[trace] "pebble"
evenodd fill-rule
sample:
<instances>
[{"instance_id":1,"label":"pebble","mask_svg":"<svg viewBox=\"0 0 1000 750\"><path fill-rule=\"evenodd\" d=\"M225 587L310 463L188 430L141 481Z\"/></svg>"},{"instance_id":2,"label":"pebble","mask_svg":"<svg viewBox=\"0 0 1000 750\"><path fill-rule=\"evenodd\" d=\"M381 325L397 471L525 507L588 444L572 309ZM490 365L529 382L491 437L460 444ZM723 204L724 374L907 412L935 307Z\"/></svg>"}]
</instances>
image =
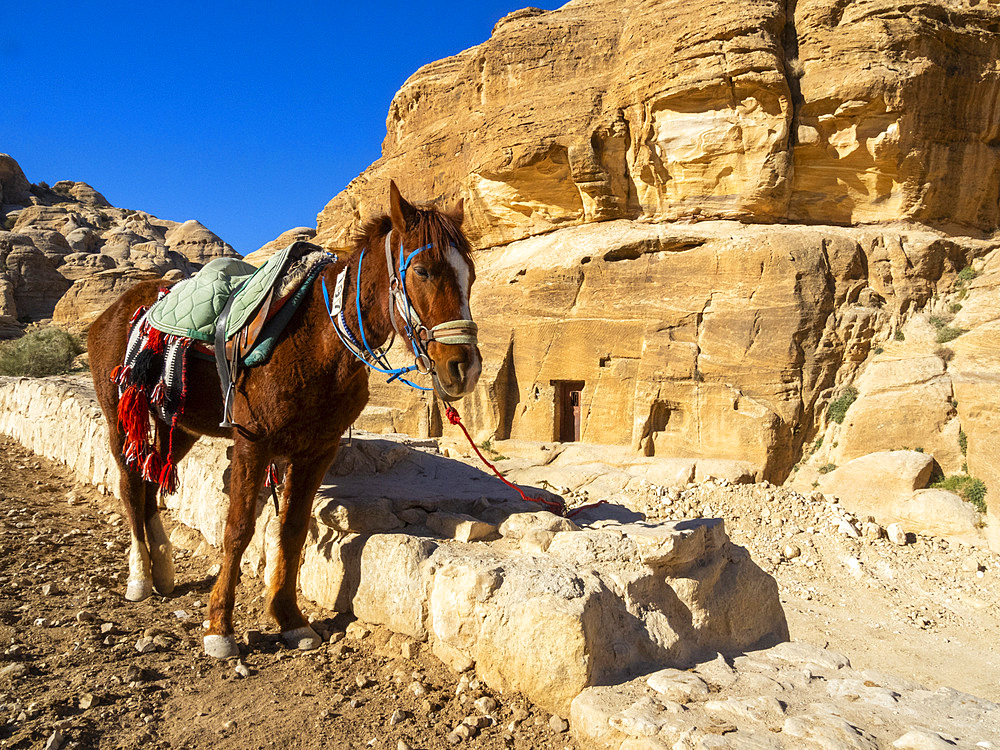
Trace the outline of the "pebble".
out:
<instances>
[{"instance_id":1,"label":"pebble","mask_svg":"<svg viewBox=\"0 0 1000 750\"><path fill-rule=\"evenodd\" d=\"M86 710L92 707L98 703L98 699L91 693L85 693L80 696L78 703L79 709Z\"/></svg>"},{"instance_id":2,"label":"pebble","mask_svg":"<svg viewBox=\"0 0 1000 750\"><path fill-rule=\"evenodd\" d=\"M229 720L224 722L221 727L224 732L231 732L237 729L237 722L233 720Z\"/></svg>"},{"instance_id":3,"label":"pebble","mask_svg":"<svg viewBox=\"0 0 1000 750\"><path fill-rule=\"evenodd\" d=\"M789 544L784 547L783 552L783 556L787 559L793 559L799 557L801 554L801 549L797 545L793 544Z\"/></svg>"},{"instance_id":4,"label":"pebble","mask_svg":"<svg viewBox=\"0 0 1000 750\"><path fill-rule=\"evenodd\" d=\"M355 677L355 682L358 688L363 689L373 684L371 679L366 675L360 674Z\"/></svg>"},{"instance_id":5,"label":"pebble","mask_svg":"<svg viewBox=\"0 0 1000 750\"><path fill-rule=\"evenodd\" d=\"M249 668L244 664L240 661L238 661L235 667L235 671L237 675L241 678L247 678L251 675Z\"/></svg>"},{"instance_id":6,"label":"pebble","mask_svg":"<svg viewBox=\"0 0 1000 750\"><path fill-rule=\"evenodd\" d=\"M100 629L100 634L110 634L114 629L114 624L110 622L106 622L101 624Z\"/></svg>"},{"instance_id":7,"label":"pebble","mask_svg":"<svg viewBox=\"0 0 1000 750\"><path fill-rule=\"evenodd\" d=\"M410 718L410 714L407 712L400 709L395 709L389 719L389 726L395 726Z\"/></svg>"},{"instance_id":8,"label":"pebble","mask_svg":"<svg viewBox=\"0 0 1000 750\"><path fill-rule=\"evenodd\" d=\"M25 676L28 674L29 670L28 665L18 662L6 666L0 669L0 677L6 677L17 678Z\"/></svg>"},{"instance_id":9,"label":"pebble","mask_svg":"<svg viewBox=\"0 0 1000 750\"><path fill-rule=\"evenodd\" d=\"M842 519L839 523L837 528L838 532L851 538L860 538L861 534L856 526L850 520Z\"/></svg>"},{"instance_id":10,"label":"pebble","mask_svg":"<svg viewBox=\"0 0 1000 750\"><path fill-rule=\"evenodd\" d=\"M41 588L41 594L46 597L58 595L62 593L56 584L52 583L45 583Z\"/></svg>"},{"instance_id":11,"label":"pebble","mask_svg":"<svg viewBox=\"0 0 1000 750\"><path fill-rule=\"evenodd\" d=\"M397 743L397 750L412 750L411 746L404 740L400 739Z\"/></svg>"},{"instance_id":12,"label":"pebble","mask_svg":"<svg viewBox=\"0 0 1000 750\"><path fill-rule=\"evenodd\" d=\"M153 638L147 636L138 639L135 645L135 649L140 653L149 653L156 650L157 646L155 643Z\"/></svg>"},{"instance_id":13,"label":"pebble","mask_svg":"<svg viewBox=\"0 0 1000 750\"><path fill-rule=\"evenodd\" d=\"M418 681L413 681L408 687L408 691L416 697L419 698L426 696L428 691L425 685Z\"/></svg>"},{"instance_id":14,"label":"pebble","mask_svg":"<svg viewBox=\"0 0 1000 750\"><path fill-rule=\"evenodd\" d=\"M60 730L56 729L49 737L44 747L47 750L58 750L63 745L65 738Z\"/></svg>"},{"instance_id":15,"label":"pebble","mask_svg":"<svg viewBox=\"0 0 1000 750\"><path fill-rule=\"evenodd\" d=\"M552 715L548 721L548 725L553 732L560 733L566 732L568 730L569 726L568 722L564 719L556 715Z\"/></svg>"},{"instance_id":16,"label":"pebble","mask_svg":"<svg viewBox=\"0 0 1000 750\"><path fill-rule=\"evenodd\" d=\"M85 610L80 610L76 615L76 620L81 623L89 623L97 621L98 617L95 613Z\"/></svg>"},{"instance_id":17,"label":"pebble","mask_svg":"<svg viewBox=\"0 0 1000 750\"><path fill-rule=\"evenodd\" d=\"M890 541L894 544L900 546L906 546L908 542L906 534L900 523L892 523L886 528L887 535Z\"/></svg>"},{"instance_id":18,"label":"pebble","mask_svg":"<svg viewBox=\"0 0 1000 750\"><path fill-rule=\"evenodd\" d=\"M483 714L491 714L497 707L497 701L493 698L489 696L484 696L475 700L474 703L475 707Z\"/></svg>"}]
</instances>

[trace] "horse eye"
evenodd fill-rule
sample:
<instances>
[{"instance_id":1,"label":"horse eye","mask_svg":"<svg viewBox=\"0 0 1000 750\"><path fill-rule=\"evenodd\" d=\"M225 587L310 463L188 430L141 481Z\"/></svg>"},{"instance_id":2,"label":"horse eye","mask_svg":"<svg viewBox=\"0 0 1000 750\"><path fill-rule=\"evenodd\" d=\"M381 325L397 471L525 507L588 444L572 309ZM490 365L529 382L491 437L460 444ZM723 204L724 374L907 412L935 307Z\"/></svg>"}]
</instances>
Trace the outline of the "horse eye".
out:
<instances>
[{"instance_id":1,"label":"horse eye","mask_svg":"<svg viewBox=\"0 0 1000 750\"><path fill-rule=\"evenodd\" d=\"M421 266L415 266L414 271L417 277L423 280L429 279L429 273L425 267Z\"/></svg>"}]
</instances>

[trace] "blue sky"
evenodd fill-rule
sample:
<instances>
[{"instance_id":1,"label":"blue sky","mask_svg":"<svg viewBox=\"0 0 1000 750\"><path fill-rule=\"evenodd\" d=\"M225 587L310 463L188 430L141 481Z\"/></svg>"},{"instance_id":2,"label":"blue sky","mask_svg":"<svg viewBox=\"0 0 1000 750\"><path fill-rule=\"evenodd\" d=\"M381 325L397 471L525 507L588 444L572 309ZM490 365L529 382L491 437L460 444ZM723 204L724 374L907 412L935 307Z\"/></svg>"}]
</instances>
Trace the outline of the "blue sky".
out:
<instances>
[{"instance_id":1,"label":"blue sky","mask_svg":"<svg viewBox=\"0 0 1000 750\"><path fill-rule=\"evenodd\" d=\"M6 2L0 32L0 80L4 80L0 110L0 150L19 161L30 181L83 180L104 194L113 205L146 211L169 220L198 219L245 255L293 226L312 226L323 205L379 156L388 105L399 86L421 65L486 41L495 22L510 11L536 3L499 0L434 0L293 3L257 2L76 2ZM560 6L559 2L539 5L549 10Z\"/></svg>"}]
</instances>

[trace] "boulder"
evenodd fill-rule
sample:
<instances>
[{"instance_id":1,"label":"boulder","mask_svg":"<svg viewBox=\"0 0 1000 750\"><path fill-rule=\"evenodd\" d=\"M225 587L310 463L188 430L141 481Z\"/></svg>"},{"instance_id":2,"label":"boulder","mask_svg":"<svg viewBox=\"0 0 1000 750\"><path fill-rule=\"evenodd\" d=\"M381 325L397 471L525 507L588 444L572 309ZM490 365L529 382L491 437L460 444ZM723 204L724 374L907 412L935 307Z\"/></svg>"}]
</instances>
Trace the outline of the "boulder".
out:
<instances>
[{"instance_id":1,"label":"boulder","mask_svg":"<svg viewBox=\"0 0 1000 750\"><path fill-rule=\"evenodd\" d=\"M925 534L972 546L987 546L983 531L984 521L983 516L970 504L955 493L940 489L921 489L901 501L895 512L896 518L906 531Z\"/></svg>"},{"instance_id":2,"label":"boulder","mask_svg":"<svg viewBox=\"0 0 1000 750\"><path fill-rule=\"evenodd\" d=\"M820 477L818 489L825 494L837 496L845 508L859 516L873 515L883 525L899 520L898 513L902 503L913 495L914 491L927 487L935 463L931 456L914 451L898 451L877 452L857 458Z\"/></svg>"},{"instance_id":3,"label":"boulder","mask_svg":"<svg viewBox=\"0 0 1000 750\"><path fill-rule=\"evenodd\" d=\"M309 227L297 227L286 231L254 252L250 253L244 257L245 261L257 266L261 266L276 252L297 241L312 241L316 235L316 229Z\"/></svg>"}]
</instances>

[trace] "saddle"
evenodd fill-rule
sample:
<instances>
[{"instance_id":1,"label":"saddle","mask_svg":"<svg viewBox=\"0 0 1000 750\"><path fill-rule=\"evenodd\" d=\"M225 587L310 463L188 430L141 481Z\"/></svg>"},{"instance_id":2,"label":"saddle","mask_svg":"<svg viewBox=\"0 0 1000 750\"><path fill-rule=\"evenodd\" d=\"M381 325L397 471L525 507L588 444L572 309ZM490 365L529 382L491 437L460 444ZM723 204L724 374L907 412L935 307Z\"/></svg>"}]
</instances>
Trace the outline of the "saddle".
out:
<instances>
[{"instance_id":1,"label":"saddle","mask_svg":"<svg viewBox=\"0 0 1000 750\"><path fill-rule=\"evenodd\" d=\"M210 261L195 276L175 284L168 293L150 307L146 320L150 326L168 336L181 337L199 342L203 354L208 354L215 360L220 378L224 403L224 419L220 426L229 427L234 383L241 368L255 366L267 360L276 340L322 267L336 259L319 247L305 241L297 241L275 254L259 268L239 259L221 258Z\"/></svg>"}]
</instances>

